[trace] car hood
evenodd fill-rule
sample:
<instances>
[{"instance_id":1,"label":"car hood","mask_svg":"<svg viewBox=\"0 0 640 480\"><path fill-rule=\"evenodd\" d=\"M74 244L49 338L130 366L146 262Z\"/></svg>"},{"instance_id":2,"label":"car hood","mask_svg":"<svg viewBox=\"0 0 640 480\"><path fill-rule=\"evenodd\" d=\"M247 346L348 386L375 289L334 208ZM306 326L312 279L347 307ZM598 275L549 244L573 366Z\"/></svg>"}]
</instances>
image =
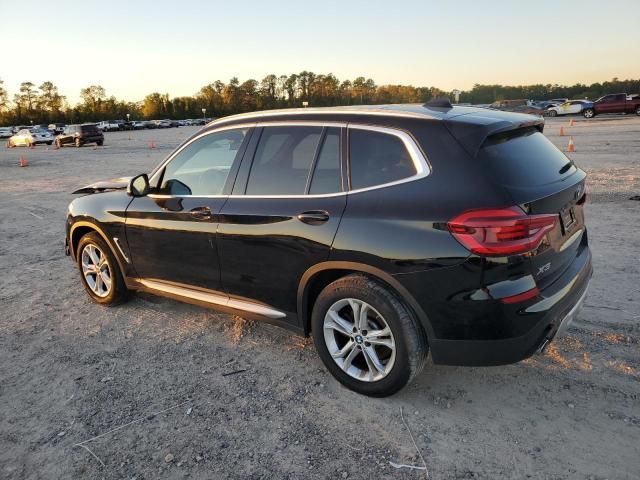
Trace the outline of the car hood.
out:
<instances>
[{"instance_id":1,"label":"car hood","mask_svg":"<svg viewBox=\"0 0 640 480\"><path fill-rule=\"evenodd\" d=\"M105 191L122 190L126 189L129 181L132 177L119 177L121 178L110 179L112 180L100 181L96 182L83 187L72 192L72 194L89 194L105 192Z\"/></svg>"}]
</instances>

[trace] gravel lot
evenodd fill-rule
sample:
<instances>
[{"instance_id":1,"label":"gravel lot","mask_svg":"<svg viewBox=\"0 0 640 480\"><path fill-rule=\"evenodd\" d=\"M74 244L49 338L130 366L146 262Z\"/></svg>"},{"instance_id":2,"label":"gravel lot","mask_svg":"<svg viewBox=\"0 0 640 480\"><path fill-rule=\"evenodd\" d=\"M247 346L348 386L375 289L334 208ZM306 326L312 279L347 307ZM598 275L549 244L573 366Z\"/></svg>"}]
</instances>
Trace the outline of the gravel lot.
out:
<instances>
[{"instance_id":1,"label":"gravel lot","mask_svg":"<svg viewBox=\"0 0 640 480\"><path fill-rule=\"evenodd\" d=\"M640 202L629 199L640 194L640 117L622 116L585 121L581 118L570 128L567 119L549 119L545 134L564 149L571 134L578 150L570 156L589 173L587 215L595 272L585 309L567 336L554 342L545 354L508 367L462 368L429 365L411 386L390 399L370 399L345 390L326 373L310 341L263 323L253 323L173 301L140 294L121 307L106 309L90 302L79 282L79 275L62 250L65 211L73 189L96 180L148 171L195 129L190 127L160 131L106 133L105 147L0 149L0 417L0 479L63 478L150 479L171 478L391 478L427 478L424 471L393 468L389 462L422 466L410 433L426 463L430 479L482 478L487 479L638 479L640 471ZM29 167L18 168L19 156L25 156ZM566 136L557 135L562 125Z\"/></svg>"}]
</instances>

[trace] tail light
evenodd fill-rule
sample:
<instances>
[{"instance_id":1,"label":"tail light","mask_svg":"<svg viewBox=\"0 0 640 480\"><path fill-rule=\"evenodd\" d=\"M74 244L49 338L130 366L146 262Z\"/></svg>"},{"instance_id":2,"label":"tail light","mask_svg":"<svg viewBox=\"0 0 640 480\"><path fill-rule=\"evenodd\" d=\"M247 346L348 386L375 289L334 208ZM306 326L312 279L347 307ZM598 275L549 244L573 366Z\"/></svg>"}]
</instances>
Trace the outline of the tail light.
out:
<instances>
[{"instance_id":1,"label":"tail light","mask_svg":"<svg viewBox=\"0 0 640 480\"><path fill-rule=\"evenodd\" d=\"M483 209L467 211L457 216L448 222L449 231L462 245L474 254L486 256L502 256L522 254L537 248L546 234L553 229L558 221L558 214L525 215L518 207L510 207L498 209Z\"/></svg>"}]
</instances>

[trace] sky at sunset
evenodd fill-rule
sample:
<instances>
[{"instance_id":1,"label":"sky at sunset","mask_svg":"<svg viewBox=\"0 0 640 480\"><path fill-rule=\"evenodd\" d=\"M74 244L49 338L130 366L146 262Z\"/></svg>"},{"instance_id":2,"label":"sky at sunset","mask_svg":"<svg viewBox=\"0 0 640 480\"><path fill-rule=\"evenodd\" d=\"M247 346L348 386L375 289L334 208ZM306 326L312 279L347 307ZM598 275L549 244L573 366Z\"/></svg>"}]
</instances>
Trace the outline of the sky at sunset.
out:
<instances>
[{"instance_id":1,"label":"sky at sunset","mask_svg":"<svg viewBox=\"0 0 640 480\"><path fill-rule=\"evenodd\" d=\"M438 87L445 90L470 88L475 83L527 84L540 83L590 83L614 78L640 78L640 30L637 22L624 19L640 19L640 0L580 1L401 1L243 1L107 1L23 2L0 0L0 44L14 53L4 56L0 73L11 98L22 81L30 81L37 85L50 79L72 103L78 102L80 88L93 84L103 85L108 95L127 100L139 100L154 90L174 96L195 94L204 84L237 76L241 82L250 78L260 79L269 73L288 74L304 70L335 74L340 80L362 76L373 78L377 84L396 83ZM24 21L26 8L34 12L29 21Z\"/></svg>"}]
</instances>

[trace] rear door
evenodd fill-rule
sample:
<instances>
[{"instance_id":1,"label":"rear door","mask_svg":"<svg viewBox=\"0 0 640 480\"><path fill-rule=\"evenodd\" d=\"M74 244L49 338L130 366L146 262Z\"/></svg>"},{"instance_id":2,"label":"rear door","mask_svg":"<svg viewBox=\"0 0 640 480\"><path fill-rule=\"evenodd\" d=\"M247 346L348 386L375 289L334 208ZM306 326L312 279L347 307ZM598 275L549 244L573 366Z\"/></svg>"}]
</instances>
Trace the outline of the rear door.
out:
<instances>
[{"instance_id":1,"label":"rear door","mask_svg":"<svg viewBox=\"0 0 640 480\"><path fill-rule=\"evenodd\" d=\"M528 214L557 214L559 220L553 230L548 233L547 238L530 257L532 273L539 287L543 288L559 276L569 267L586 243L586 230L584 220L583 206L585 199L585 182L586 174L558 149L540 132L535 127L511 131L490 137L481 148L478 157L480 161L486 164L495 183L506 189L513 199L514 204L518 205Z\"/></svg>"},{"instance_id":2,"label":"rear door","mask_svg":"<svg viewBox=\"0 0 640 480\"><path fill-rule=\"evenodd\" d=\"M241 158L248 139L250 128L237 128L206 133L194 139L177 151L169 161L152 179L157 186L152 194L133 199L126 211L126 235L132 264L140 278L169 281L218 291L220 284L220 273L216 239L219 213L231 188L234 176L234 167Z\"/></svg>"},{"instance_id":3,"label":"rear door","mask_svg":"<svg viewBox=\"0 0 640 480\"><path fill-rule=\"evenodd\" d=\"M234 190L221 212L218 234L223 289L230 295L260 301L289 314L295 314L299 281L307 269L319 262L328 259L331 246L346 204L342 176L343 129L337 126L325 126L321 124L288 125L283 124L265 124L255 133L256 141L251 153L247 153L240 169Z\"/></svg>"}]
</instances>

